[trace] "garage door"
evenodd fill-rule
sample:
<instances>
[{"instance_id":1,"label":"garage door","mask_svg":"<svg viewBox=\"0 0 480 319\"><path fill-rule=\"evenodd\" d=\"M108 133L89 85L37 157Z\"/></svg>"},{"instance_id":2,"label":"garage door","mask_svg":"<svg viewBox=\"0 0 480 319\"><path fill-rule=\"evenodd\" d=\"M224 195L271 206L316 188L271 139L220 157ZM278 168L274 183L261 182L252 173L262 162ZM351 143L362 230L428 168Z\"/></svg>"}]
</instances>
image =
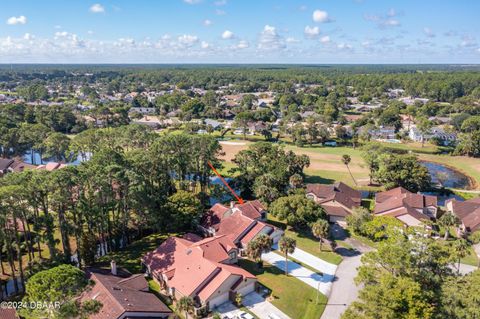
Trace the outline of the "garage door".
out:
<instances>
[{"instance_id":1,"label":"garage door","mask_svg":"<svg viewBox=\"0 0 480 319\"><path fill-rule=\"evenodd\" d=\"M218 296L210 300L209 304L211 309L215 308L228 301L229 301L229 295L228 293L224 293L224 294Z\"/></svg>"},{"instance_id":2,"label":"garage door","mask_svg":"<svg viewBox=\"0 0 480 319\"><path fill-rule=\"evenodd\" d=\"M254 282L236 291L239 293L243 296L244 296L254 291L255 289L255 284Z\"/></svg>"}]
</instances>

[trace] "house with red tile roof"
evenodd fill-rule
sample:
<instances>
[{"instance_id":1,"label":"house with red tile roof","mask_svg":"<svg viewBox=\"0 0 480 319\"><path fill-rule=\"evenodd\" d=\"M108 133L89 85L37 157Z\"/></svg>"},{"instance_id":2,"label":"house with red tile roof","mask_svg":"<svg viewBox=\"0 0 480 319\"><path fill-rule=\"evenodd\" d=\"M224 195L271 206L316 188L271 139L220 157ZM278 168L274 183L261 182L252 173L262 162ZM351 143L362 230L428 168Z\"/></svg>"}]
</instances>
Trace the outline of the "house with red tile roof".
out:
<instances>
[{"instance_id":1,"label":"house with red tile roof","mask_svg":"<svg viewBox=\"0 0 480 319\"><path fill-rule=\"evenodd\" d=\"M17 314L16 309L14 308L0 308L0 319L18 319L19 317Z\"/></svg>"},{"instance_id":2,"label":"house with red tile roof","mask_svg":"<svg viewBox=\"0 0 480 319\"><path fill-rule=\"evenodd\" d=\"M277 243L284 231L265 222L267 216L267 212L263 205L257 200L253 201L248 201L242 204L231 203L230 207L217 203L203 216L199 228L205 236L211 236L224 235L234 242L237 247L242 251L247 247L249 241L262 234L268 235L272 238L274 243Z\"/></svg>"},{"instance_id":3,"label":"house with red tile roof","mask_svg":"<svg viewBox=\"0 0 480 319\"><path fill-rule=\"evenodd\" d=\"M0 177L8 173L13 172L21 172L25 170L26 169L34 169L35 167L36 166L25 163L19 159L12 159L0 158Z\"/></svg>"},{"instance_id":4,"label":"house with red tile roof","mask_svg":"<svg viewBox=\"0 0 480 319\"><path fill-rule=\"evenodd\" d=\"M195 303L195 310L197 314L205 313L234 298L237 293L245 295L256 290L257 279L254 275L236 265L239 250L230 236L223 234L199 240L198 236L170 237L155 250L142 256L142 263L145 267L147 274L151 275L154 280L159 283L162 289L176 301L185 296L191 297Z\"/></svg>"},{"instance_id":5,"label":"house with red tile roof","mask_svg":"<svg viewBox=\"0 0 480 319\"><path fill-rule=\"evenodd\" d=\"M50 163L40 165L36 167L36 169L41 170L53 171L59 169L66 167L67 165L62 163L54 162L48 162Z\"/></svg>"},{"instance_id":6,"label":"house with red tile roof","mask_svg":"<svg viewBox=\"0 0 480 319\"><path fill-rule=\"evenodd\" d=\"M121 269L117 270L116 265L112 261L112 269L89 269L86 276L95 283L91 289L86 291L81 297L79 301L95 300L101 303L102 307L98 313L90 316L89 319L113 319L136 318L152 318L159 319L168 318L172 315L172 311L162 301L149 291L148 284L143 274L132 275L124 270Z\"/></svg>"},{"instance_id":7,"label":"house with red tile roof","mask_svg":"<svg viewBox=\"0 0 480 319\"><path fill-rule=\"evenodd\" d=\"M460 228L460 233L467 234L480 230L480 198L475 198L465 201L461 201L454 199L447 200L445 204L447 210L457 216L461 223Z\"/></svg>"},{"instance_id":8,"label":"house with red tile roof","mask_svg":"<svg viewBox=\"0 0 480 319\"><path fill-rule=\"evenodd\" d=\"M437 217L437 212L438 208L436 196L425 195L411 192L402 187L398 187L387 191L378 193L375 195L375 207L374 214L378 216L391 216L396 218L408 226L420 226L425 220L430 220Z\"/></svg>"},{"instance_id":9,"label":"house with red tile roof","mask_svg":"<svg viewBox=\"0 0 480 319\"><path fill-rule=\"evenodd\" d=\"M341 224L345 224L345 218L352 213L354 208L361 206L361 193L358 191L341 182L330 185L318 184L306 184L306 196L322 206L329 218L329 222L335 222Z\"/></svg>"}]
</instances>

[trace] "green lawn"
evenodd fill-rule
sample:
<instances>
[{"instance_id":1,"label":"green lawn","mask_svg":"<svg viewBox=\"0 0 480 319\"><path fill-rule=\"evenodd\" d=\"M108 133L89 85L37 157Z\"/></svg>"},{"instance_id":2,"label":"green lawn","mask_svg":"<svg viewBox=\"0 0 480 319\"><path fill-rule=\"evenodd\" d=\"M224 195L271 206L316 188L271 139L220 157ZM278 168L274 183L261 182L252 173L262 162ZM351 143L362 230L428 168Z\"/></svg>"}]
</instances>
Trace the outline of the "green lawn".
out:
<instances>
[{"instance_id":1,"label":"green lawn","mask_svg":"<svg viewBox=\"0 0 480 319\"><path fill-rule=\"evenodd\" d=\"M271 302L277 307L291 318L315 319L319 319L324 310L327 299L323 294L318 293L318 304L316 304L317 290L309 286L296 278L289 276L285 276L284 272L276 267L267 264L260 270L254 262L243 259L239 261L239 265L258 277L259 282L271 290L274 298Z\"/></svg>"},{"instance_id":2,"label":"green lawn","mask_svg":"<svg viewBox=\"0 0 480 319\"><path fill-rule=\"evenodd\" d=\"M329 244L325 243L322 248L321 252L319 246L319 241L308 232L297 232L292 230L286 229L285 224L271 216L269 216L268 222L281 228L285 230L285 235L292 238L296 240L297 244L297 247L311 254L316 256L321 259L336 265L340 264L342 260L341 256L331 251Z\"/></svg>"},{"instance_id":3,"label":"green lawn","mask_svg":"<svg viewBox=\"0 0 480 319\"><path fill-rule=\"evenodd\" d=\"M116 252L112 252L98 259L97 263L102 264L108 264L112 259L116 261L117 265L126 269L132 273L137 273L141 272L141 268L140 259L144 254L155 249L166 239L171 236L175 236L175 234L152 234L132 243L122 250Z\"/></svg>"},{"instance_id":4,"label":"green lawn","mask_svg":"<svg viewBox=\"0 0 480 319\"><path fill-rule=\"evenodd\" d=\"M474 266L479 266L479 261L477 256L475 252L474 251L473 247L470 247L469 251L469 255L461 259L461 263L462 263Z\"/></svg>"}]
</instances>

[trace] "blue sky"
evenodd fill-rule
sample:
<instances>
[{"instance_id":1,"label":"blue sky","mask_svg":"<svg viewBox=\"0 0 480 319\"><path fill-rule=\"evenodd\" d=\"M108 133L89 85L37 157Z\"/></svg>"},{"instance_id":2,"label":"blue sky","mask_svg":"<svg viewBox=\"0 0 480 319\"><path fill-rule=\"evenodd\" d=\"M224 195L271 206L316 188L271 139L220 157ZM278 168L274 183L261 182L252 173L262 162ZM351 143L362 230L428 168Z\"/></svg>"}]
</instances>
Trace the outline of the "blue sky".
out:
<instances>
[{"instance_id":1,"label":"blue sky","mask_svg":"<svg viewBox=\"0 0 480 319\"><path fill-rule=\"evenodd\" d=\"M83 0L2 0L0 14L0 63L248 63L480 63L480 1L472 0L307 0L303 1L275 0L129 0L96 0L91 2Z\"/></svg>"}]
</instances>

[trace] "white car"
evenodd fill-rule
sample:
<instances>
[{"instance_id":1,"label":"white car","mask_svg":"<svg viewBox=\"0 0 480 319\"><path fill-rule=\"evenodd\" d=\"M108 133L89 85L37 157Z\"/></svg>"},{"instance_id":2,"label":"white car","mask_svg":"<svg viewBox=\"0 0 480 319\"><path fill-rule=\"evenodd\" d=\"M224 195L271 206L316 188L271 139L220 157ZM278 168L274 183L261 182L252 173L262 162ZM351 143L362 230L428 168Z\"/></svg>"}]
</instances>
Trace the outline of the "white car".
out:
<instances>
[{"instance_id":1,"label":"white car","mask_svg":"<svg viewBox=\"0 0 480 319\"><path fill-rule=\"evenodd\" d=\"M254 319L254 317L250 314L245 312L241 312L243 313L240 313L239 317L242 319Z\"/></svg>"},{"instance_id":2,"label":"white car","mask_svg":"<svg viewBox=\"0 0 480 319\"><path fill-rule=\"evenodd\" d=\"M277 315L272 313L273 314L269 314L268 317L270 319L280 319Z\"/></svg>"}]
</instances>

